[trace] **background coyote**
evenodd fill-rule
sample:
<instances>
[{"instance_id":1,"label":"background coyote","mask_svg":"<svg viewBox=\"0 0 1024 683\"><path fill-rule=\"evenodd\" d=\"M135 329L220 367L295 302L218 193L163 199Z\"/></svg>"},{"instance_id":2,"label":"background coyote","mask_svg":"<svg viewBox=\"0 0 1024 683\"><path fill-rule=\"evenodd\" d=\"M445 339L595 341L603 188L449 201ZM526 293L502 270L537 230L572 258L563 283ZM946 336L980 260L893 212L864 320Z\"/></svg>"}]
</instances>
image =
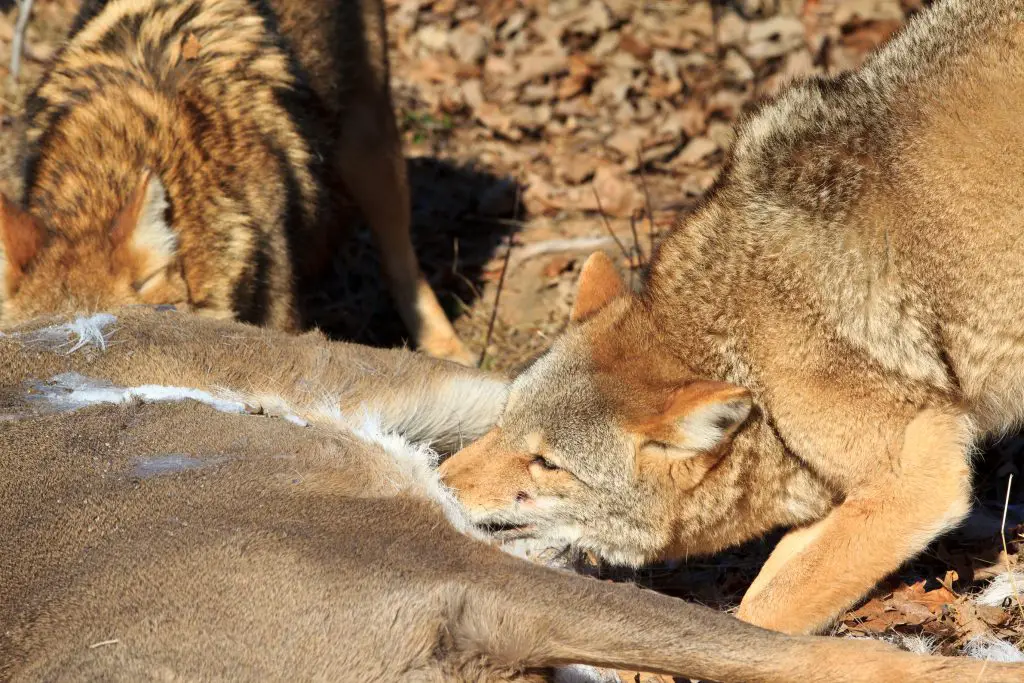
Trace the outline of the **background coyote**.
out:
<instances>
[{"instance_id":1,"label":"background coyote","mask_svg":"<svg viewBox=\"0 0 1024 683\"><path fill-rule=\"evenodd\" d=\"M383 11L377 0L192 0L170 3L159 0L91 0L83 4L69 38L29 100L22 203L0 199L2 318L9 323L53 311L98 310L130 303L186 305L198 313L295 330L303 323L295 291L316 284L332 259L341 229L340 193L346 188L370 222L399 311L418 343L431 354L467 363L471 361L418 267L409 236L409 190L390 98Z\"/></svg>"}]
</instances>

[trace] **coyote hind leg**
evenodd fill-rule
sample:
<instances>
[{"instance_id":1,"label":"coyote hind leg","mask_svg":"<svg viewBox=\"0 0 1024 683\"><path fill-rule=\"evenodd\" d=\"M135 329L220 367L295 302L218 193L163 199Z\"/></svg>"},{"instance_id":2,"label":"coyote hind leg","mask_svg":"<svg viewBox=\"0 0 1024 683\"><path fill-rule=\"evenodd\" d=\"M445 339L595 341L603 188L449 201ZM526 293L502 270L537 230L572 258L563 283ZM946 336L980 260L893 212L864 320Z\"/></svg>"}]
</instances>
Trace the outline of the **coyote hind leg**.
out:
<instances>
[{"instance_id":1,"label":"coyote hind leg","mask_svg":"<svg viewBox=\"0 0 1024 683\"><path fill-rule=\"evenodd\" d=\"M411 240L411 211L408 178L390 93L382 8L377 0L361 0L363 21L365 25L366 52L360 64L351 65L360 72L351 74L352 91L343 110L338 153L342 180L368 223L376 243L386 279L402 320L413 336L418 347L430 355L468 365L475 364L475 358L462 343L427 280L421 273Z\"/></svg>"}]
</instances>

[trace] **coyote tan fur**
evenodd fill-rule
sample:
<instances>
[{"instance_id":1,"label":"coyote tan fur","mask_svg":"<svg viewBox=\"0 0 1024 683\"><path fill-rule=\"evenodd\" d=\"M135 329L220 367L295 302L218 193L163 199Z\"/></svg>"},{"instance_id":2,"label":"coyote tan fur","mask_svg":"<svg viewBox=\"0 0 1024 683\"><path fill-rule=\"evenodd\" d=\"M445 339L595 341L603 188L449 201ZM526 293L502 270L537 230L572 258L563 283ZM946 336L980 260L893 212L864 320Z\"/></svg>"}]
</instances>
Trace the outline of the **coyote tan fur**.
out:
<instances>
[{"instance_id":1,"label":"coyote tan fur","mask_svg":"<svg viewBox=\"0 0 1024 683\"><path fill-rule=\"evenodd\" d=\"M383 9L377 0L86 0L68 41L29 100L24 157L24 196L20 204L0 197L0 315L8 324L46 313L103 309L134 303L186 305L197 312L295 331L304 322L295 293L316 284L333 257L342 230L340 196L345 189L365 215L377 241L384 269L401 315L420 346L431 354L464 362L471 361L419 269L410 238L409 188L390 96Z\"/></svg>"},{"instance_id":2,"label":"coyote tan fur","mask_svg":"<svg viewBox=\"0 0 1024 683\"><path fill-rule=\"evenodd\" d=\"M914 655L874 643L776 634L713 611L635 587L602 582L522 561L457 530L466 525L456 501L439 483L428 448L411 444L403 435L449 447L485 431L503 406L505 381L415 354L327 342L317 334L294 337L237 323L138 308L88 318L42 320L9 330L0 339L0 504L4 526L0 545L0 677L12 680L233 680L446 681L547 680L551 667L572 663L644 669L721 681L855 683L1022 681L1020 667Z\"/></svg>"},{"instance_id":3,"label":"coyote tan fur","mask_svg":"<svg viewBox=\"0 0 1024 683\"><path fill-rule=\"evenodd\" d=\"M728 170L706 204L672 231L658 250L639 293L626 293L608 258L593 256L582 272L573 323L563 338L513 385L500 427L444 464L444 474L480 523L510 536L588 548L613 561L632 564L712 553L783 526L791 528L743 599L738 616L761 626L799 634L821 630L883 578L963 519L971 505L971 448L981 436L1016 428L1024 415L1024 131L1024 1L942 0L926 11L855 73L798 84L742 123Z\"/></svg>"}]
</instances>

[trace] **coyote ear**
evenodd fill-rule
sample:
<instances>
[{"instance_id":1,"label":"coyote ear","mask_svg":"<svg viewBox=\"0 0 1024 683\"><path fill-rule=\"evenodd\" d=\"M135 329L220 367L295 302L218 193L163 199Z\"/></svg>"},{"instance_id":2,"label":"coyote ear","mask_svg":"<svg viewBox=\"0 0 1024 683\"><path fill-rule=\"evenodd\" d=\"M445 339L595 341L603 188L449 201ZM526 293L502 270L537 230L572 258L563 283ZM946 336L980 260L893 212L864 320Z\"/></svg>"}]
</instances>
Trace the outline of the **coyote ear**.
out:
<instances>
[{"instance_id":1,"label":"coyote ear","mask_svg":"<svg viewBox=\"0 0 1024 683\"><path fill-rule=\"evenodd\" d=\"M749 416L753 405L751 395L745 388L724 382L700 380L687 385L677 390L670 396L662 419L676 425L679 448L688 451L703 452L714 451L732 437Z\"/></svg>"},{"instance_id":2,"label":"coyote ear","mask_svg":"<svg viewBox=\"0 0 1024 683\"><path fill-rule=\"evenodd\" d=\"M603 252L599 251L593 253L584 263L579 280L576 299L570 315L570 320L574 322L580 322L592 316L605 306L613 299L625 292L625 286L611 259Z\"/></svg>"},{"instance_id":3,"label":"coyote ear","mask_svg":"<svg viewBox=\"0 0 1024 683\"><path fill-rule=\"evenodd\" d=\"M42 226L35 218L12 202L0 192L0 278L4 293L8 296L13 292L24 273L24 269L43 246L45 234Z\"/></svg>"},{"instance_id":4,"label":"coyote ear","mask_svg":"<svg viewBox=\"0 0 1024 683\"><path fill-rule=\"evenodd\" d=\"M178 240L167 221L168 202L165 187L156 175L147 170L140 177L139 182L116 218L110 237L117 248L128 247L135 258L139 260L138 267L141 275L148 274L171 264L177 254Z\"/></svg>"}]
</instances>

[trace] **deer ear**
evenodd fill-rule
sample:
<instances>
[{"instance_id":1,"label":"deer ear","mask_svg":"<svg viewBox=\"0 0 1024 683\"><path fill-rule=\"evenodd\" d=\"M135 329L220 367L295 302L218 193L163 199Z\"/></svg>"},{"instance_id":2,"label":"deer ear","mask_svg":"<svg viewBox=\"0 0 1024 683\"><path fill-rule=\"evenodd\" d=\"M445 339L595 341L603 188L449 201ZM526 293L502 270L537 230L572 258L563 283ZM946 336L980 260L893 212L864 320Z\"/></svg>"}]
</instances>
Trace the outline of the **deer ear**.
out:
<instances>
[{"instance_id":1,"label":"deer ear","mask_svg":"<svg viewBox=\"0 0 1024 683\"><path fill-rule=\"evenodd\" d=\"M23 276L26 267L44 245L45 232L41 224L32 216L0 193L0 283L6 296L10 296Z\"/></svg>"},{"instance_id":2,"label":"deer ear","mask_svg":"<svg viewBox=\"0 0 1024 683\"><path fill-rule=\"evenodd\" d=\"M149 171L145 171L115 220L111 236L116 247L129 249L137 264L140 275L147 275L170 265L177 255L178 243L177 236L168 223L167 216L169 205L165 187L157 176Z\"/></svg>"},{"instance_id":3,"label":"deer ear","mask_svg":"<svg viewBox=\"0 0 1024 683\"><path fill-rule=\"evenodd\" d=\"M715 451L729 440L748 418L753 406L751 395L745 388L725 382L701 380L684 386L671 394L662 417L662 423L674 424L676 433L673 440L679 449L690 452L704 452Z\"/></svg>"},{"instance_id":4,"label":"deer ear","mask_svg":"<svg viewBox=\"0 0 1024 683\"><path fill-rule=\"evenodd\" d=\"M579 280L577 294L570 316L571 322L580 322L591 317L613 300L625 292L625 286L611 259L603 252L599 251L593 253L584 263Z\"/></svg>"}]
</instances>

